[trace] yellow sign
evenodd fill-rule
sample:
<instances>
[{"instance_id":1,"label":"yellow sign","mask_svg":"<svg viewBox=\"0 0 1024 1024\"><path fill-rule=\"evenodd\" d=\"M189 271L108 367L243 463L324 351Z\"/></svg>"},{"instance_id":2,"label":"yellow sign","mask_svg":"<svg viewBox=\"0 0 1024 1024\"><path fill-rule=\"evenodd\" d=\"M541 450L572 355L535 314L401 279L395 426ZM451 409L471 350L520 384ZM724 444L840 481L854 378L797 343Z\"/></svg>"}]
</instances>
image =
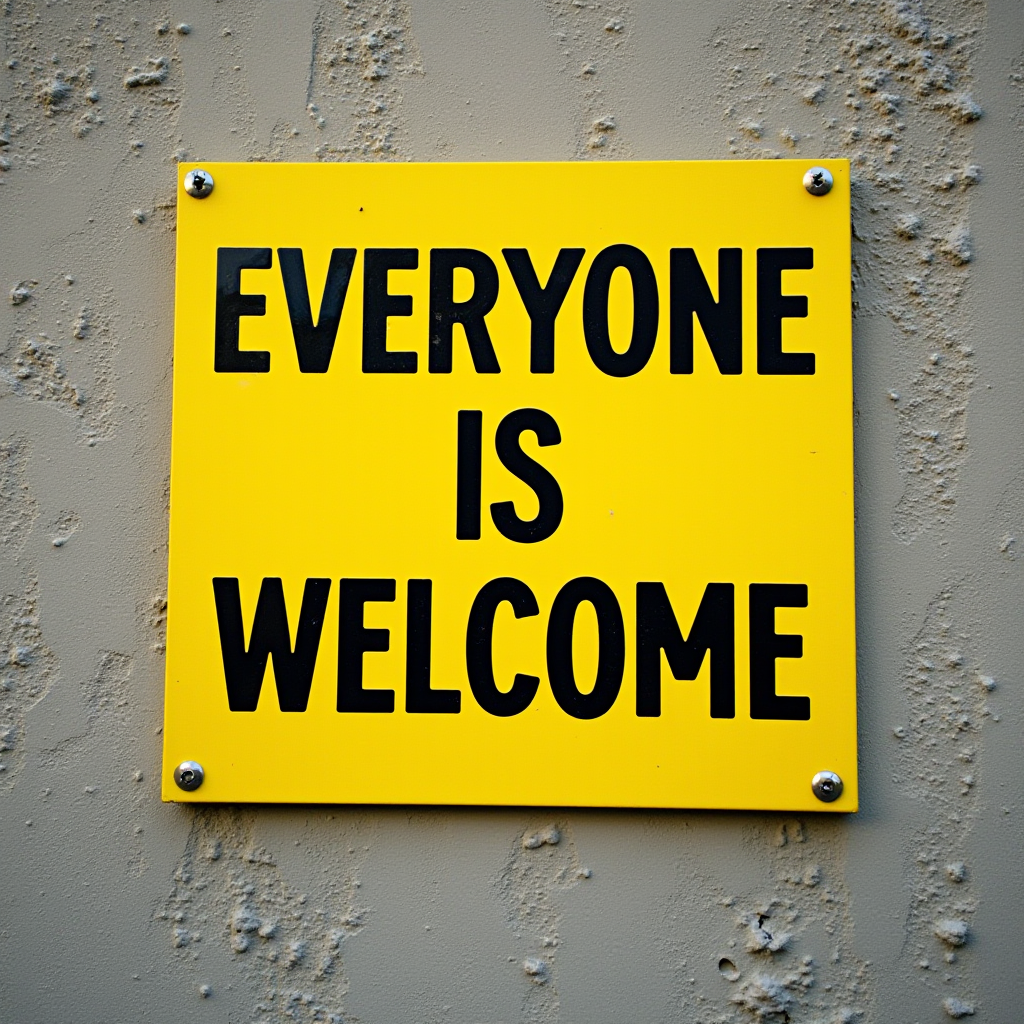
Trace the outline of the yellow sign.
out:
<instances>
[{"instance_id":1,"label":"yellow sign","mask_svg":"<svg viewBox=\"0 0 1024 1024\"><path fill-rule=\"evenodd\" d=\"M204 165L205 177L179 180L168 628L163 789L165 800L622 806L853 811L857 805L853 514L849 164L826 160L834 188L805 188L805 162Z\"/></svg>"}]
</instances>

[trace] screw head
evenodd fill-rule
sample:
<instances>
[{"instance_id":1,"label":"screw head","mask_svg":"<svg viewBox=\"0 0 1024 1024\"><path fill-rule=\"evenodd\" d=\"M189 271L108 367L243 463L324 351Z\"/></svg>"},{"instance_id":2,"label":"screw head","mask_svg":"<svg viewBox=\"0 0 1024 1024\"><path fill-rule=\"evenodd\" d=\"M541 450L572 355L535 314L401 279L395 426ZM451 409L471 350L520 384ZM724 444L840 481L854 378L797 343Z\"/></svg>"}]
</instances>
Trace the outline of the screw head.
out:
<instances>
[{"instance_id":1,"label":"screw head","mask_svg":"<svg viewBox=\"0 0 1024 1024\"><path fill-rule=\"evenodd\" d=\"M830 771L822 771L815 774L812 780L811 787L815 796L823 802L832 802L839 798L843 790L843 781L839 775Z\"/></svg>"},{"instance_id":2,"label":"screw head","mask_svg":"<svg viewBox=\"0 0 1024 1024\"><path fill-rule=\"evenodd\" d=\"M179 764L174 770L174 780L177 786L183 790L190 792L196 790L202 785L204 778L204 770L198 762L186 760Z\"/></svg>"},{"instance_id":3,"label":"screw head","mask_svg":"<svg viewBox=\"0 0 1024 1024\"><path fill-rule=\"evenodd\" d=\"M203 169L197 168L190 171L185 175L184 182L185 191L190 195L196 198L205 198L211 194L214 188L214 180L211 174Z\"/></svg>"},{"instance_id":4,"label":"screw head","mask_svg":"<svg viewBox=\"0 0 1024 1024\"><path fill-rule=\"evenodd\" d=\"M833 175L825 168L818 166L814 166L807 170L803 178L803 185L810 194L816 196L823 196L830 192L834 183Z\"/></svg>"}]
</instances>

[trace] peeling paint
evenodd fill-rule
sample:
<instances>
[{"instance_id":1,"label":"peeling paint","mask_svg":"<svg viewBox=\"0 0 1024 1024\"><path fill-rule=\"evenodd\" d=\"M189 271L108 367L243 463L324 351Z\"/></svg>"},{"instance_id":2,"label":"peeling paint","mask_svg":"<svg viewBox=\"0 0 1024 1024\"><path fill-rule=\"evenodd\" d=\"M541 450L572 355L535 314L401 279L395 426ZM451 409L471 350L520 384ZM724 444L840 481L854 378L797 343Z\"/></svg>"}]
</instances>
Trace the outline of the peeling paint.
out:
<instances>
[{"instance_id":1,"label":"peeling paint","mask_svg":"<svg viewBox=\"0 0 1024 1024\"><path fill-rule=\"evenodd\" d=\"M26 722L28 715L48 693L58 675L58 662L53 652L45 643L41 629L38 607L38 583L32 579L23 595L7 595L0 599L0 766L0 787L11 787L24 767Z\"/></svg>"},{"instance_id":2,"label":"peeling paint","mask_svg":"<svg viewBox=\"0 0 1024 1024\"><path fill-rule=\"evenodd\" d=\"M578 885L592 878L592 872L581 863L571 831L565 823L552 823L540 828L527 829L518 840L495 885L509 924L524 955L521 961L522 970L529 987L523 989L518 1019L528 1021L556 1021L561 1018L558 979L559 928L565 899Z\"/></svg>"},{"instance_id":3,"label":"peeling paint","mask_svg":"<svg viewBox=\"0 0 1024 1024\"><path fill-rule=\"evenodd\" d=\"M407 5L397 0L385 0L376 5L325 3L319 9L313 24L312 51L306 109L318 135L314 154L321 159L396 158L402 149L401 78L422 73L421 60L410 30Z\"/></svg>"},{"instance_id":4,"label":"peeling paint","mask_svg":"<svg viewBox=\"0 0 1024 1024\"><path fill-rule=\"evenodd\" d=\"M626 157L632 154L618 130L619 126L614 111L608 109L608 101L603 72L611 62L627 63L632 55L629 28L633 17L631 7L620 4L613 6L579 2L575 0L544 0L543 4L562 58L561 71L569 84L578 110L579 126L575 144L575 157Z\"/></svg>"},{"instance_id":5,"label":"peeling paint","mask_svg":"<svg viewBox=\"0 0 1024 1024\"><path fill-rule=\"evenodd\" d=\"M28 472L29 446L25 437L16 437L0 444L0 545L19 551L24 544L38 515L38 504L29 488L27 476Z\"/></svg>"},{"instance_id":6,"label":"peeling paint","mask_svg":"<svg viewBox=\"0 0 1024 1024\"><path fill-rule=\"evenodd\" d=\"M893 332L892 380L899 439L897 458L905 489L894 515L893 531L906 543L923 531L948 524L967 450L966 409L975 380L963 268L974 258L970 232L970 191L983 173L974 160L970 125L983 114L969 93L985 8L980 3L960 3L941 15L939 7L912 3L856 4L834 0L829 4L797 3L775 13L786 27L772 26L764 13L751 13L712 40L724 88L720 95L729 151L736 156L776 158L783 154L763 142L782 132L795 155L850 158L853 178L855 316L877 313L889 319Z\"/></svg>"},{"instance_id":7,"label":"peeling paint","mask_svg":"<svg viewBox=\"0 0 1024 1024\"><path fill-rule=\"evenodd\" d=\"M203 808L195 815L185 852L176 870L170 896L154 918L168 930L171 949L189 965L190 973L201 973L211 945L230 950L239 961L253 996L250 1020L281 1019L338 1023L353 1019L343 1012L349 983L344 964L344 949L365 924L368 912L358 901L359 884L354 874L364 850L350 858L343 874L325 873L314 896L295 887L280 872L275 855L256 843L254 813Z\"/></svg>"}]
</instances>

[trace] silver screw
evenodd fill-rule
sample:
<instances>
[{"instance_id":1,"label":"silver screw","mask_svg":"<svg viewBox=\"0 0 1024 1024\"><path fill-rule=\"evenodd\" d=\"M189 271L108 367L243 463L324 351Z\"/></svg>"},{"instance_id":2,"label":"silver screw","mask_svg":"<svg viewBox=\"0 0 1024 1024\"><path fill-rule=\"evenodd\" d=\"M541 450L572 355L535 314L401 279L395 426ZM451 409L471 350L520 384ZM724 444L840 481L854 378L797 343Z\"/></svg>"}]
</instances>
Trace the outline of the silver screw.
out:
<instances>
[{"instance_id":1,"label":"silver screw","mask_svg":"<svg viewBox=\"0 0 1024 1024\"><path fill-rule=\"evenodd\" d=\"M174 780L178 787L186 791L195 791L202 785L204 778L204 771L201 765L194 761L184 761L174 769Z\"/></svg>"},{"instance_id":2,"label":"silver screw","mask_svg":"<svg viewBox=\"0 0 1024 1024\"><path fill-rule=\"evenodd\" d=\"M814 794L818 799L824 802L832 802L839 798L843 791L843 781L839 775L830 771L822 771L815 774L811 783L811 787Z\"/></svg>"},{"instance_id":3,"label":"silver screw","mask_svg":"<svg viewBox=\"0 0 1024 1024\"><path fill-rule=\"evenodd\" d=\"M803 178L803 185L810 194L816 196L823 196L830 192L834 183L833 175L825 168L818 166L814 166L807 170Z\"/></svg>"},{"instance_id":4,"label":"silver screw","mask_svg":"<svg viewBox=\"0 0 1024 1024\"><path fill-rule=\"evenodd\" d=\"M196 198L205 198L211 194L214 188L214 180L211 174L205 170L196 168L190 171L185 175L184 182L185 191L190 195Z\"/></svg>"}]
</instances>

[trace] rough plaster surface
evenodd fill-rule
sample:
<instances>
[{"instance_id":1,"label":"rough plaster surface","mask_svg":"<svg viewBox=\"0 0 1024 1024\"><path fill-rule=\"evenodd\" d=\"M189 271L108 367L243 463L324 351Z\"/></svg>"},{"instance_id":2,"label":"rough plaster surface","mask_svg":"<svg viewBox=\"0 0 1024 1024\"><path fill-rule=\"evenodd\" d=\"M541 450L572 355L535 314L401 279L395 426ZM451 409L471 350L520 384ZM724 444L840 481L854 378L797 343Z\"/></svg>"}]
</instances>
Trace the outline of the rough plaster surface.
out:
<instances>
[{"instance_id":1,"label":"rough plaster surface","mask_svg":"<svg viewBox=\"0 0 1024 1024\"><path fill-rule=\"evenodd\" d=\"M120 2L3 0L0 13L0 633L0 1022L119 1021L606 1022L923 1022L1020 1019L1024 746L1021 538L1024 530L1024 408L1020 325L1024 316L1024 9L1014 0L696 2L556 0L351 0ZM853 818L536 810L178 808L158 802L162 674L176 162L193 158L283 160L769 158L848 156L854 163L855 393L862 812ZM543 762L523 756L542 793Z\"/></svg>"}]
</instances>

